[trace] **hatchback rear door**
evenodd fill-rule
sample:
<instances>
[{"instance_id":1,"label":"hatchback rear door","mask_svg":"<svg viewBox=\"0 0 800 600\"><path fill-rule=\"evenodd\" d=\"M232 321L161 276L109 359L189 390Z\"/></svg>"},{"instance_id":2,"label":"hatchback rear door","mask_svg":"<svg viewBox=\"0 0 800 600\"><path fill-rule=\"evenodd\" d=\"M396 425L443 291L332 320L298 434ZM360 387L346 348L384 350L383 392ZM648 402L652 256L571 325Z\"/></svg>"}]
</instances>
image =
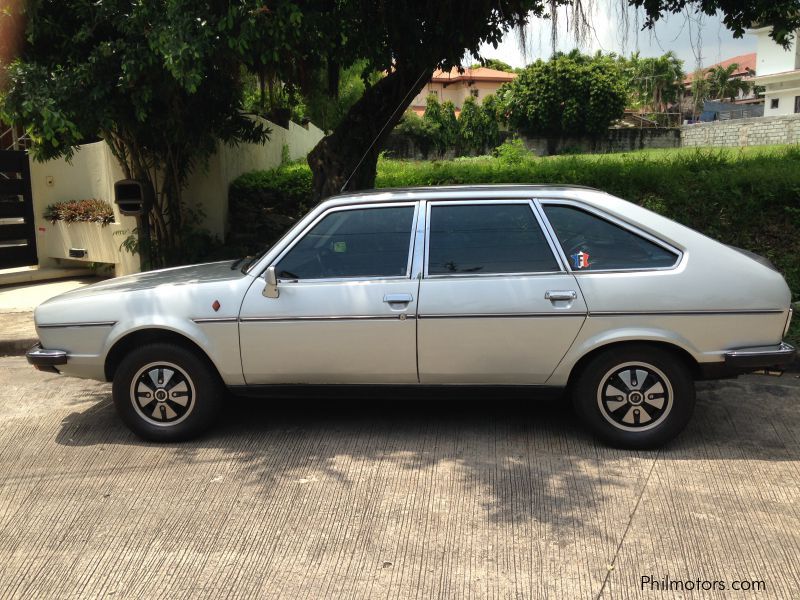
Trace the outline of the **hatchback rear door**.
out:
<instances>
[{"instance_id":1,"label":"hatchback rear door","mask_svg":"<svg viewBox=\"0 0 800 600\"><path fill-rule=\"evenodd\" d=\"M425 261L418 306L418 363L420 382L424 384L544 384L576 337L586 317L586 305L574 276L568 272L544 227L539 209L531 200L474 200L470 201L430 201L426 205Z\"/></svg>"}]
</instances>

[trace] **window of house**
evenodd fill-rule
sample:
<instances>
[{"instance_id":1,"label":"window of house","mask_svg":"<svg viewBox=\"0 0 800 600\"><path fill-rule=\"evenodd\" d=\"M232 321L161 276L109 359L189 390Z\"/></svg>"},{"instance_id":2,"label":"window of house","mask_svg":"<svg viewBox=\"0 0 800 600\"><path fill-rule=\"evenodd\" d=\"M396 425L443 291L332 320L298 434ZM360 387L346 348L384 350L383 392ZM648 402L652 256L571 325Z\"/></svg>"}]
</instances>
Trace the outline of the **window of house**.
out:
<instances>
[{"instance_id":1,"label":"window of house","mask_svg":"<svg viewBox=\"0 0 800 600\"><path fill-rule=\"evenodd\" d=\"M380 207L337 211L329 214L316 224L276 265L277 276L282 279L314 279L407 276L414 206L397 207Z\"/></svg>"},{"instance_id":2,"label":"window of house","mask_svg":"<svg viewBox=\"0 0 800 600\"><path fill-rule=\"evenodd\" d=\"M773 98L772 100L771 98L770 107L772 109L778 109L779 107L779 99L775 98Z\"/></svg>"},{"instance_id":3,"label":"window of house","mask_svg":"<svg viewBox=\"0 0 800 600\"><path fill-rule=\"evenodd\" d=\"M795 98L794 107L794 113L800 113L800 96L796 96Z\"/></svg>"},{"instance_id":4,"label":"window of house","mask_svg":"<svg viewBox=\"0 0 800 600\"><path fill-rule=\"evenodd\" d=\"M477 98L479 97L479 90L477 89L470 89L470 93L472 97Z\"/></svg>"},{"instance_id":5,"label":"window of house","mask_svg":"<svg viewBox=\"0 0 800 600\"><path fill-rule=\"evenodd\" d=\"M588 212L571 206L555 205L545 205L544 210L573 271L665 268L673 266L679 257L675 253L628 230Z\"/></svg>"},{"instance_id":6,"label":"window of house","mask_svg":"<svg viewBox=\"0 0 800 600\"><path fill-rule=\"evenodd\" d=\"M529 204L512 204L435 205L431 207L428 270L429 275L522 273L556 272L560 269Z\"/></svg>"}]
</instances>

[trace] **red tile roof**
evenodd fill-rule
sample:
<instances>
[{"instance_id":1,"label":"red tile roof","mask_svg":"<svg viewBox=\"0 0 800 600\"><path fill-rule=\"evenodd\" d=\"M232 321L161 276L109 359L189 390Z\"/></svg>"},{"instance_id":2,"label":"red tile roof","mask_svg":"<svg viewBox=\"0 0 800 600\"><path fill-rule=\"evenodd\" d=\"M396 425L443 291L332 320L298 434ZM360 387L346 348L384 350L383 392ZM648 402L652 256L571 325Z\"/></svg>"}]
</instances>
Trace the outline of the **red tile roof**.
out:
<instances>
[{"instance_id":1,"label":"red tile roof","mask_svg":"<svg viewBox=\"0 0 800 600\"><path fill-rule=\"evenodd\" d=\"M454 68L447 72L435 70L431 78L431 82L444 83L450 83L458 81L484 81L505 82L514 80L517 76L515 73L509 73L484 67L480 67L475 69L466 68L462 74L458 69Z\"/></svg>"},{"instance_id":2,"label":"red tile roof","mask_svg":"<svg viewBox=\"0 0 800 600\"><path fill-rule=\"evenodd\" d=\"M756 73L756 53L750 53L733 57L712 65L703 69L703 72L707 72L711 68L719 66L726 67L734 63L738 64L738 69L732 74L735 76L745 76ZM689 73L684 80L684 85L691 84L694 78L694 73Z\"/></svg>"}]
</instances>

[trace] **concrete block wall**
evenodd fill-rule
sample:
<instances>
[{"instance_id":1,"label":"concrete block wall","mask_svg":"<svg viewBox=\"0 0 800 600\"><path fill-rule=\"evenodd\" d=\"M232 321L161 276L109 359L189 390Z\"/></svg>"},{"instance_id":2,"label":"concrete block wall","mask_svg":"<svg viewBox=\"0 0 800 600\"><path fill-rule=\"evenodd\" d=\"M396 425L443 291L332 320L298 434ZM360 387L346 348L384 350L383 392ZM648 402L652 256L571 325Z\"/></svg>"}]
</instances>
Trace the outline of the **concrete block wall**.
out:
<instances>
[{"instance_id":1,"label":"concrete block wall","mask_svg":"<svg viewBox=\"0 0 800 600\"><path fill-rule=\"evenodd\" d=\"M681 127L681 145L685 147L735 147L800 143L800 114L772 117L762 117L686 125Z\"/></svg>"}]
</instances>

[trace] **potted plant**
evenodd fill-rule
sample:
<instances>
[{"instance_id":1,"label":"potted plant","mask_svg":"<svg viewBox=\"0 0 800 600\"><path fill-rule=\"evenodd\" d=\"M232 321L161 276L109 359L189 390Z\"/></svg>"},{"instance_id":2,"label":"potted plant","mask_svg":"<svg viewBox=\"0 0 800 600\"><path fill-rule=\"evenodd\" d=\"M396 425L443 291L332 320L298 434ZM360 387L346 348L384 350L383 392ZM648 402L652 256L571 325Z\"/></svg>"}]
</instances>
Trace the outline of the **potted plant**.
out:
<instances>
[{"instance_id":1,"label":"potted plant","mask_svg":"<svg viewBox=\"0 0 800 600\"><path fill-rule=\"evenodd\" d=\"M79 260L90 262L111 263L119 263L119 253L115 245L111 228L107 226L115 221L113 208L109 203L96 199L82 199L55 203L47 207L43 216L52 224L51 234L47 235L47 251L49 256L53 258Z\"/></svg>"}]
</instances>

